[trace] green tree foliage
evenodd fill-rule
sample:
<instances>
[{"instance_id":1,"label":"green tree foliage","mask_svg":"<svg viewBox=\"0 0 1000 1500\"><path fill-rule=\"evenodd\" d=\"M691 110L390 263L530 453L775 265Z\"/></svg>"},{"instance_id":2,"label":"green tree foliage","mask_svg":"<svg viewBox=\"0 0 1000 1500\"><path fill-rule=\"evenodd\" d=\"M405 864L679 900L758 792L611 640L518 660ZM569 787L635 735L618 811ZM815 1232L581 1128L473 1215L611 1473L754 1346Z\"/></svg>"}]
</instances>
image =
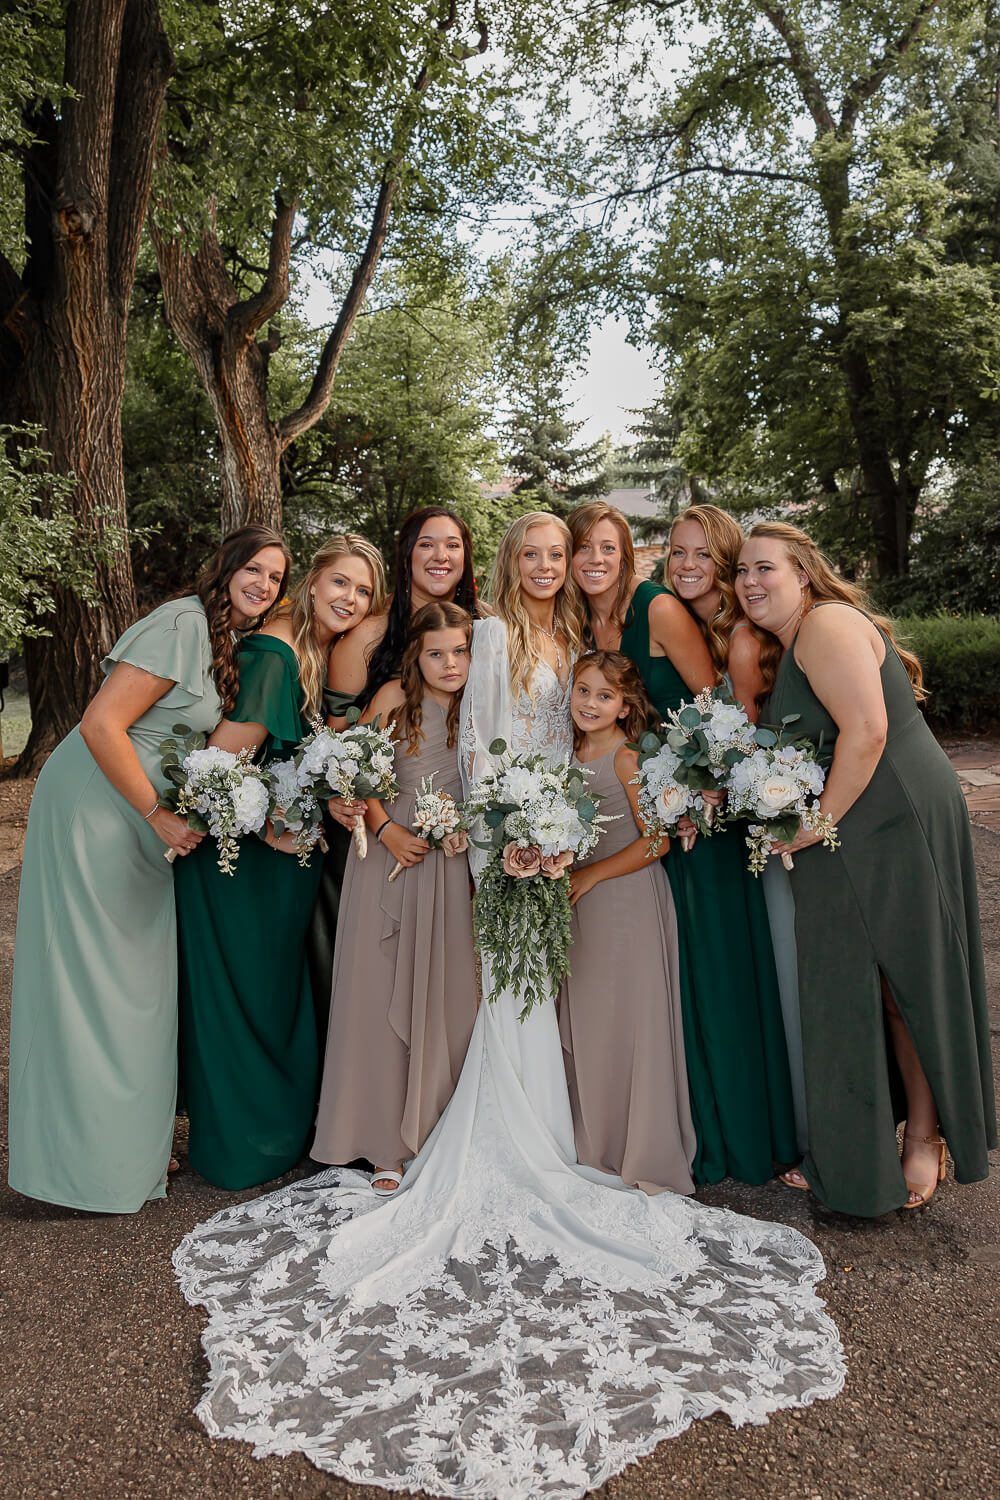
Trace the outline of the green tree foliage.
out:
<instances>
[{"instance_id":1,"label":"green tree foliage","mask_svg":"<svg viewBox=\"0 0 1000 1500\"><path fill-rule=\"evenodd\" d=\"M888 581L878 588L879 600L888 608L913 614L931 614L940 609L955 614L1000 616L1000 462L994 456L974 465L959 467L943 493L930 491L918 509L908 576ZM996 690L1000 696L1000 678Z\"/></svg>"}]
</instances>

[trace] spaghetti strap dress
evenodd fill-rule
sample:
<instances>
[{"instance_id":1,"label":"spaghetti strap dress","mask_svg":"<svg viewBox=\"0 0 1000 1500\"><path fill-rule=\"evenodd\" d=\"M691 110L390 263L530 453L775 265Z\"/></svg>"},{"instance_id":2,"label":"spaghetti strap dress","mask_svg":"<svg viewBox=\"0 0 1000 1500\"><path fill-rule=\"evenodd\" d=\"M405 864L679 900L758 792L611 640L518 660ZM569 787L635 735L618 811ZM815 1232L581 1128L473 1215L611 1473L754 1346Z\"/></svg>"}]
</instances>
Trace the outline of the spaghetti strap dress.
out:
<instances>
[{"instance_id":1,"label":"spaghetti strap dress","mask_svg":"<svg viewBox=\"0 0 1000 1500\"><path fill-rule=\"evenodd\" d=\"M881 677L888 720L887 742L868 786L839 822L840 848L832 853L818 844L796 854L792 873L809 1146L801 1169L820 1201L839 1211L870 1218L900 1207L908 1200L894 1131L905 1114L905 1099L891 1047L887 1046L879 974L885 975L933 1092L958 1182L972 1182L988 1176L988 1149L997 1144L988 1014L969 815L953 769L917 708L907 671L886 636L886 647ZM839 731L794 658L794 641L784 656L760 722L774 725L790 714L800 716L791 728L817 745L822 764L830 765Z\"/></svg>"},{"instance_id":2,"label":"spaghetti strap dress","mask_svg":"<svg viewBox=\"0 0 1000 1500\"><path fill-rule=\"evenodd\" d=\"M775 1164L790 1164L798 1154L784 1025L763 891L746 869L746 851L739 833L729 830L698 838L687 854L676 839L664 859L677 917L681 997L691 1110L698 1142L692 1171L696 1183L714 1183L728 1176L747 1183L762 1183L774 1175ZM693 697L668 657L651 655L648 614L653 598L668 590L644 580L635 589L619 648L637 665L652 703L660 717Z\"/></svg>"},{"instance_id":3,"label":"spaghetti strap dress","mask_svg":"<svg viewBox=\"0 0 1000 1500\"><path fill-rule=\"evenodd\" d=\"M367 858L360 862L353 847L349 850L334 964L330 1022L313 1155L319 1161L344 1164L360 1158L385 1167L415 1157L450 1099L462 1069L477 1011L472 914L467 857L435 851L388 883L395 859L382 845L370 839ZM422 779L433 776L435 789L462 801L457 747L449 746L445 710L425 696L421 740L416 753L408 755L406 741L396 743L395 770L401 790L390 806L394 822L411 827L414 802Z\"/></svg>"},{"instance_id":4,"label":"spaghetti strap dress","mask_svg":"<svg viewBox=\"0 0 1000 1500\"><path fill-rule=\"evenodd\" d=\"M219 871L215 841L207 838L176 867L180 985L180 1057L182 1088L190 1123L189 1160L194 1169L218 1187L237 1190L272 1180L294 1167L305 1154L314 1116L318 1073L318 1046L305 948L306 934L321 873L316 850L308 866L252 836L242 839L234 875ZM243 642L239 655L240 693L229 720L265 724L269 734L259 758L265 763L291 756L310 726L304 721L297 660L290 647L275 637L254 633Z\"/></svg>"},{"instance_id":5,"label":"spaghetti strap dress","mask_svg":"<svg viewBox=\"0 0 1000 1500\"><path fill-rule=\"evenodd\" d=\"M177 968L173 870L161 839L102 773L77 727L52 751L37 781L29 815L19 896L12 1003L10 1086L10 1186L24 1195L73 1208L110 1213L131 1213L164 1194L174 1126L177 1074ZM106 675L121 662L170 681L170 687L127 731L140 763L159 794L169 785L161 770L159 744L180 722L193 731L209 733L220 719L221 704L212 673L212 653L205 611L196 596L164 603L124 633L101 665Z\"/></svg>"},{"instance_id":6,"label":"spaghetti strap dress","mask_svg":"<svg viewBox=\"0 0 1000 1500\"><path fill-rule=\"evenodd\" d=\"M669 1191L685 1195L693 1191L690 1167L696 1145L688 1101L678 969L676 922L669 887L658 860L630 873L604 880L582 896L574 908L571 929L571 966L558 997L560 1031L579 1163L616 1175L651 1194ZM601 798L600 811L615 820L602 828L598 845L580 867L619 853L640 836L628 797L615 771L616 750L586 765L589 790Z\"/></svg>"}]
</instances>

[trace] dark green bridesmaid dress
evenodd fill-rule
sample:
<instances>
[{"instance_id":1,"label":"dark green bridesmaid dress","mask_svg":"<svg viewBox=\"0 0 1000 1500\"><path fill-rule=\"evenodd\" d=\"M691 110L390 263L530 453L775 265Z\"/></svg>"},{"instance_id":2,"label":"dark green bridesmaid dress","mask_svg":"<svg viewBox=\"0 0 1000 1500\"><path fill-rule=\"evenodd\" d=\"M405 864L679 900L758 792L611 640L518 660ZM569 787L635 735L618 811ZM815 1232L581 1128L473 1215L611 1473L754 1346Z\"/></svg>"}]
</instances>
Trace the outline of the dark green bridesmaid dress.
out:
<instances>
[{"instance_id":1,"label":"dark green bridesmaid dress","mask_svg":"<svg viewBox=\"0 0 1000 1500\"><path fill-rule=\"evenodd\" d=\"M333 963L342 891L352 835L325 810L323 822L327 851L325 855L315 854L312 858L321 860L321 873L306 938L306 951L311 983L320 1056L325 1052L331 999ZM325 714L336 719L343 717L358 702L354 696L327 687L322 695Z\"/></svg>"},{"instance_id":2,"label":"dark green bridesmaid dress","mask_svg":"<svg viewBox=\"0 0 1000 1500\"><path fill-rule=\"evenodd\" d=\"M870 783L839 823L840 848L833 853L817 845L797 853L790 877L794 892L809 1148L801 1169L818 1197L832 1209L872 1218L908 1201L894 1130L905 1114L905 1099L884 1024L879 971L885 975L930 1083L959 1182L980 1181L988 1172L987 1150L997 1143L988 1017L973 854L967 809L953 769L919 713L905 668L888 641L881 675L888 720L888 739ZM828 767L839 731L794 659L794 643L785 653L761 722L775 724L788 714L800 715L794 729L820 746L820 760Z\"/></svg>"},{"instance_id":3,"label":"dark green bridesmaid dress","mask_svg":"<svg viewBox=\"0 0 1000 1500\"><path fill-rule=\"evenodd\" d=\"M785 1036L765 902L762 891L747 870L744 841L736 828L698 839L687 854L676 839L664 859L677 915L684 1040L697 1147L692 1173L697 1183L714 1183L727 1176L749 1183L762 1183L774 1175L774 1164L789 1164L798 1157ZM648 613L652 599L668 590L643 580L634 592L620 647L638 666L652 704L661 716L693 696L669 659L650 654Z\"/></svg>"},{"instance_id":4,"label":"dark green bridesmaid dress","mask_svg":"<svg viewBox=\"0 0 1000 1500\"><path fill-rule=\"evenodd\" d=\"M215 842L207 838L175 867L178 924L181 1086L190 1121L189 1160L195 1169L216 1186L236 1190L266 1182L293 1168L305 1153L313 1122L318 1085L319 1052L305 948L306 934L321 874L321 862L316 853L305 869L294 856L276 851L254 836L242 840L236 871L231 877L218 871ZM230 721L264 723L269 733L259 759L264 763L290 756L310 728L304 719L297 661L291 648L275 637L256 634L245 639L239 655L240 689Z\"/></svg>"}]
</instances>

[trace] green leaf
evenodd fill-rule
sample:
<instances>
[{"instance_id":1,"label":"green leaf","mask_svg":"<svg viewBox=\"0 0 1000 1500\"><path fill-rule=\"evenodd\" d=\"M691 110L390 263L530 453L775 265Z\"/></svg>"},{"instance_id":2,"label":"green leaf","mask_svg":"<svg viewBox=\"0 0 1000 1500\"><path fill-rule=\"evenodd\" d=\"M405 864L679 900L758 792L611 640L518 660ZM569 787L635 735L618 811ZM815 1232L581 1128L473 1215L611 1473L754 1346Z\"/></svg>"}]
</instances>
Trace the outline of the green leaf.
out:
<instances>
[{"instance_id":1,"label":"green leaf","mask_svg":"<svg viewBox=\"0 0 1000 1500\"><path fill-rule=\"evenodd\" d=\"M765 728L757 727L754 733L754 737L757 744L763 748L770 748L777 744L778 736L772 731Z\"/></svg>"},{"instance_id":2,"label":"green leaf","mask_svg":"<svg viewBox=\"0 0 1000 1500\"><path fill-rule=\"evenodd\" d=\"M488 747L489 755L497 757L501 756L506 752L507 748L506 742L501 737L493 740Z\"/></svg>"},{"instance_id":3,"label":"green leaf","mask_svg":"<svg viewBox=\"0 0 1000 1500\"><path fill-rule=\"evenodd\" d=\"M484 821L487 827L495 829L502 826L505 815L501 808L489 808L484 815Z\"/></svg>"},{"instance_id":4,"label":"green leaf","mask_svg":"<svg viewBox=\"0 0 1000 1500\"><path fill-rule=\"evenodd\" d=\"M589 798L585 798L577 803L576 811L581 820L586 823L591 823L596 815L596 808L593 802Z\"/></svg>"},{"instance_id":5,"label":"green leaf","mask_svg":"<svg viewBox=\"0 0 1000 1500\"><path fill-rule=\"evenodd\" d=\"M647 731L641 735L638 743L640 750L649 754L654 754L661 748L661 741L660 737L651 731Z\"/></svg>"},{"instance_id":6,"label":"green leaf","mask_svg":"<svg viewBox=\"0 0 1000 1500\"><path fill-rule=\"evenodd\" d=\"M163 767L163 773L175 786L182 787L187 779L182 767L178 764L170 764Z\"/></svg>"},{"instance_id":7,"label":"green leaf","mask_svg":"<svg viewBox=\"0 0 1000 1500\"><path fill-rule=\"evenodd\" d=\"M678 723L686 728L690 729L700 725L702 721L702 716L700 710L690 705L680 710L678 714Z\"/></svg>"}]
</instances>

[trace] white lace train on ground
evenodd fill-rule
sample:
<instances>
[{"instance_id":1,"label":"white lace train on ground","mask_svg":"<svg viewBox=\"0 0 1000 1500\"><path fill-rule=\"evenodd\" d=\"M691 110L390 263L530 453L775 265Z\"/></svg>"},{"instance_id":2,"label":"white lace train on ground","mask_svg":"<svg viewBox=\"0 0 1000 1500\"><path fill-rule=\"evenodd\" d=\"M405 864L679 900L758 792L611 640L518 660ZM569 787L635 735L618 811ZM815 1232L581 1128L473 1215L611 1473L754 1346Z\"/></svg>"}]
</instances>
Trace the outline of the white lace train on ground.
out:
<instances>
[{"instance_id":1,"label":"white lace train on ground","mask_svg":"<svg viewBox=\"0 0 1000 1500\"><path fill-rule=\"evenodd\" d=\"M650 1198L612 1178L570 1164L527 1100L491 1006L482 1005L457 1093L394 1197L379 1201L361 1174L337 1168L221 1213L186 1237L173 1258L185 1296L211 1312L203 1339L212 1374L197 1413L212 1434L253 1442L256 1455L297 1452L350 1481L446 1496L579 1497L699 1418L722 1411L736 1424L764 1421L772 1411L834 1396L844 1383L844 1362L837 1331L813 1288L825 1271L816 1246L791 1228L749 1219L668 1194Z\"/></svg>"}]
</instances>

